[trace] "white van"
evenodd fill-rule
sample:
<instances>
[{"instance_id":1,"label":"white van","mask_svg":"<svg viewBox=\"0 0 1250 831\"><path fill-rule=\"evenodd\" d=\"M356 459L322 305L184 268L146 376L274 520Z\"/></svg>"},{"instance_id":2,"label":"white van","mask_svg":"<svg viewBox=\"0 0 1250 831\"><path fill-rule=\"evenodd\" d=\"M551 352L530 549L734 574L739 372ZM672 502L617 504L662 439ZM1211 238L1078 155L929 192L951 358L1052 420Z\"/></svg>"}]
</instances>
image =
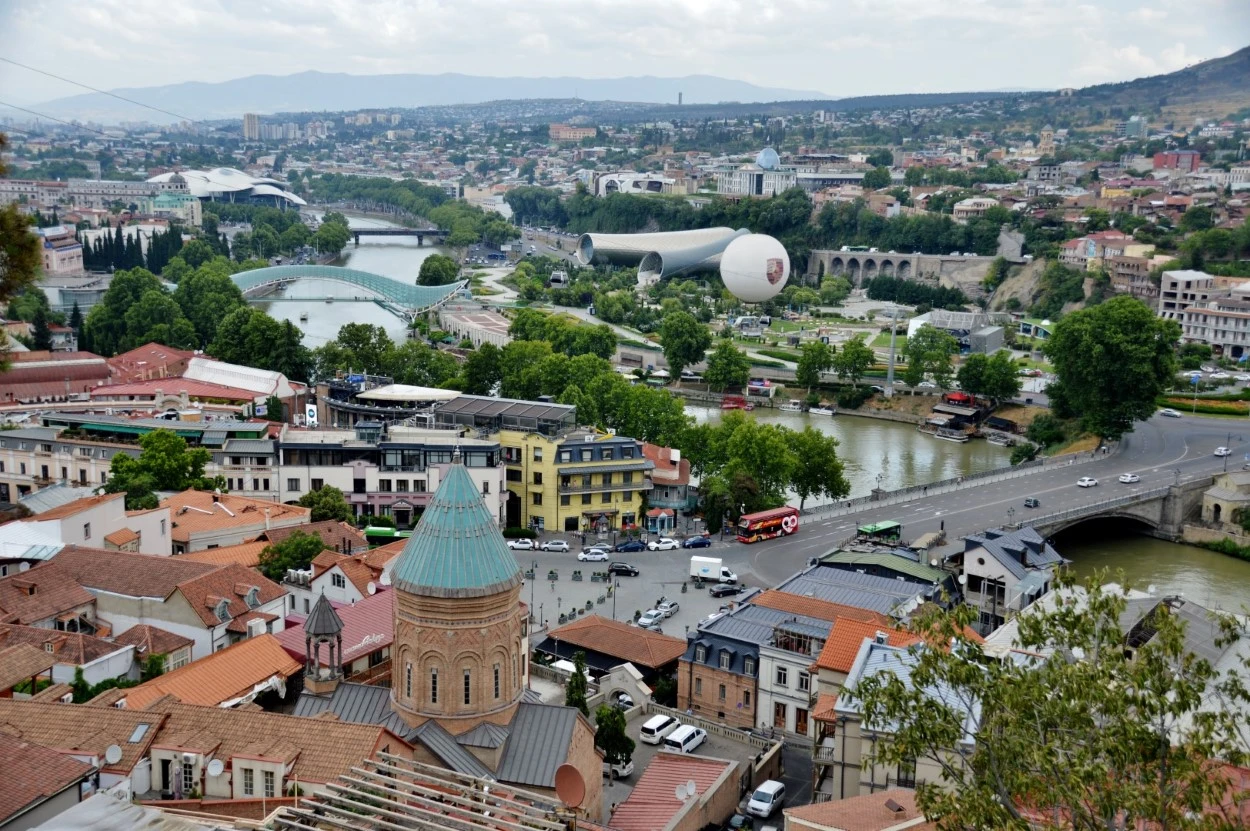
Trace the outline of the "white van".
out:
<instances>
[{"instance_id":1,"label":"white van","mask_svg":"<svg viewBox=\"0 0 1250 831\"><path fill-rule=\"evenodd\" d=\"M691 753L696 749L706 740L707 734L705 730L689 725L683 725L670 733L665 739L662 749L666 751L680 753Z\"/></svg>"},{"instance_id":2,"label":"white van","mask_svg":"<svg viewBox=\"0 0 1250 831\"><path fill-rule=\"evenodd\" d=\"M676 718L666 715L656 715L643 724L640 730L639 737L644 744L660 745L668 735L681 726Z\"/></svg>"},{"instance_id":3,"label":"white van","mask_svg":"<svg viewBox=\"0 0 1250 831\"><path fill-rule=\"evenodd\" d=\"M758 787L752 794L746 806L746 813L767 819L783 804L785 796L785 785L777 780L767 780Z\"/></svg>"}]
</instances>

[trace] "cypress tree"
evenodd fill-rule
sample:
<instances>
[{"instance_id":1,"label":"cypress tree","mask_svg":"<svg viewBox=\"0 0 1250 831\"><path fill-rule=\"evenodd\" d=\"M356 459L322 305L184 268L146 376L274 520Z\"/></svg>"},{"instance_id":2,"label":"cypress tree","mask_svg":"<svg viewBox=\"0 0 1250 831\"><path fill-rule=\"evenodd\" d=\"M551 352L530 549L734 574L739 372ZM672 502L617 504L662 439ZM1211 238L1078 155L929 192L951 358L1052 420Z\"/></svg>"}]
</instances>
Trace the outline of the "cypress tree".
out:
<instances>
[{"instance_id":1,"label":"cypress tree","mask_svg":"<svg viewBox=\"0 0 1250 831\"><path fill-rule=\"evenodd\" d=\"M69 319L68 324L77 333L81 333L83 318L77 301L75 299Z\"/></svg>"},{"instance_id":2,"label":"cypress tree","mask_svg":"<svg viewBox=\"0 0 1250 831\"><path fill-rule=\"evenodd\" d=\"M52 341L47 312L44 306L40 305L36 310L31 321L32 327L32 341L35 350L51 350Z\"/></svg>"}]
</instances>

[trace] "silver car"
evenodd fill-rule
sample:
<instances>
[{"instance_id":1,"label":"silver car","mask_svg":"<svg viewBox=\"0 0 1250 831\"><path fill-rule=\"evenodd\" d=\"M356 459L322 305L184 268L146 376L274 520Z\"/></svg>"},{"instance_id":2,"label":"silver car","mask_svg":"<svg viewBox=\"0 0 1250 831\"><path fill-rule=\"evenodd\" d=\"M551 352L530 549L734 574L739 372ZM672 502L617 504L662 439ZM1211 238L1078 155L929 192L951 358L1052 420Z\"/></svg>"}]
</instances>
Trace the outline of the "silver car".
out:
<instances>
[{"instance_id":1,"label":"silver car","mask_svg":"<svg viewBox=\"0 0 1250 831\"><path fill-rule=\"evenodd\" d=\"M568 552L570 547L567 541L561 539L547 540L540 546L541 550L549 552Z\"/></svg>"},{"instance_id":2,"label":"silver car","mask_svg":"<svg viewBox=\"0 0 1250 831\"><path fill-rule=\"evenodd\" d=\"M654 630L659 628L665 616L661 611L654 609L644 612L637 622L637 625L642 628Z\"/></svg>"}]
</instances>

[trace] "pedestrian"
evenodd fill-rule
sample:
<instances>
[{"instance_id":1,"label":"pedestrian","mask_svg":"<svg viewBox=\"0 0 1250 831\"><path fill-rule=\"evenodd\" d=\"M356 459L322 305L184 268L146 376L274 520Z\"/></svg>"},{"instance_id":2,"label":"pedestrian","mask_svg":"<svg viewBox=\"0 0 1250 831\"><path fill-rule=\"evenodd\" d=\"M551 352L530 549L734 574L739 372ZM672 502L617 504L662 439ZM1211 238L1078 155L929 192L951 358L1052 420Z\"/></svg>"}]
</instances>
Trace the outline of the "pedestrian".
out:
<instances>
[{"instance_id":1,"label":"pedestrian","mask_svg":"<svg viewBox=\"0 0 1250 831\"><path fill-rule=\"evenodd\" d=\"M926 496L927 496L927 485L923 487L923 495Z\"/></svg>"}]
</instances>

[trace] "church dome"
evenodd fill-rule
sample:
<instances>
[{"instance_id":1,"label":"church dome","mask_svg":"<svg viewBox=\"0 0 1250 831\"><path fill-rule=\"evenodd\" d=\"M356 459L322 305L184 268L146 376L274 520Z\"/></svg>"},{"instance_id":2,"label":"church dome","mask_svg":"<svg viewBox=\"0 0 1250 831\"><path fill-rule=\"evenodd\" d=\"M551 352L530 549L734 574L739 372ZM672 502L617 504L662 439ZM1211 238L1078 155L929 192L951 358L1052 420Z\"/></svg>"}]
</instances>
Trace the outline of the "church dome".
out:
<instances>
[{"instance_id":1,"label":"church dome","mask_svg":"<svg viewBox=\"0 0 1250 831\"><path fill-rule=\"evenodd\" d=\"M761 168L767 170L777 169L780 165L780 159L778 154L772 147L765 147L757 156L756 161L756 165Z\"/></svg>"},{"instance_id":2,"label":"church dome","mask_svg":"<svg viewBox=\"0 0 1250 831\"><path fill-rule=\"evenodd\" d=\"M418 526L392 568L391 577L396 590L419 596L450 598L463 597L485 597L507 591L522 584L522 576L514 556L505 543L494 517L466 468L459 462L458 458L451 466L424 513Z\"/></svg>"}]
</instances>

